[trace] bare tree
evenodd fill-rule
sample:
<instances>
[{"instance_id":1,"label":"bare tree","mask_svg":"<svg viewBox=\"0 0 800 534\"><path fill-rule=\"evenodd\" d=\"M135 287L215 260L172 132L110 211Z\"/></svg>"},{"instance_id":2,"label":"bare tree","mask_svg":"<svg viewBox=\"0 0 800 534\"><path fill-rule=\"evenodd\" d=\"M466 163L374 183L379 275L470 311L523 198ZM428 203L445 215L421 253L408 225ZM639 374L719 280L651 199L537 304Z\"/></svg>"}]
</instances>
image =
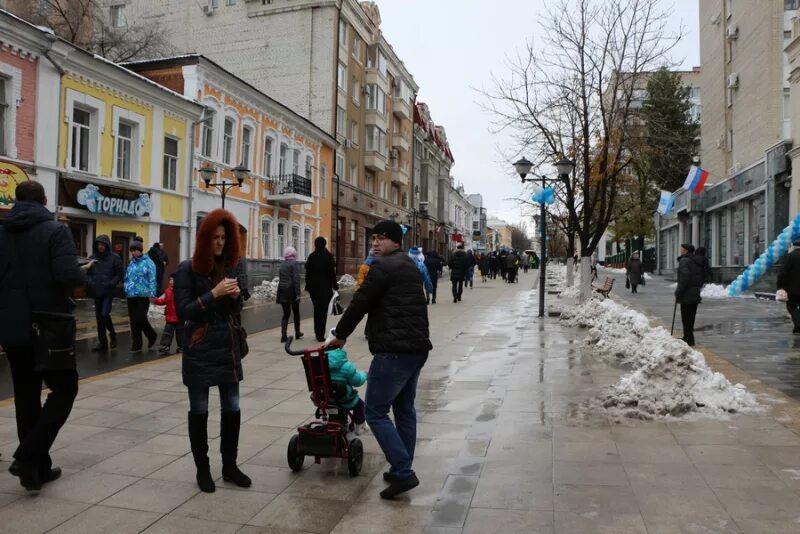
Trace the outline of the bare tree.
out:
<instances>
[{"instance_id":1,"label":"bare tree","mask_svg":"<svg viewBox=\"0 0 800 534\"><path fill-rule=\"evenodd\" d=\"M9 11L35 24L52 28L57 36L88 51L119 63L134 60L168 56L175 52L167 37L167 30L157 21L149 20L145 23L134 23L124 20L112 21L110 7L106 9L105 3L101 0L10 0L8 7Z\"/></svg>"},{"instance_id":2,"label":"bare tree","mask_svg":"<svg viewBox=\"0 0 800 534\"><path fill-rule=\"evenodd\" d=\"M531 240L524 228L518 225L513 225L513 224L508 227L510 231L511 239L511 248L519 250L526 250L530 248L531 244Z\"/></svg>"},{"instance_id":3,"label":"bare tree","mask_svg":"<svg viewBox=\"0 0 800 534\"><path fill-rule=\"evenodd\" d=\"M493 87L485 92L487 109L493 114L495 131L510 131L516 143L515 153L524 153L536 166L551 165L563 155L573 159L576 165L573 175L556 185L557 199L566 209L567 248L570 253L575 246L572 235L579 239L581 256L591 256L614 215L620 184L620 177L631 163L628 133L629 120L637 98L634 81L642 74L670 64L669 53L683 35L683 28L671 35L666 26L669 11L659 7L660 0L553 0L541 22L543 47L538 48L530 41L522 52L506 61L509 72L503 77L493 76ZM589 285L589 261L581 275L584 289Z\"/></svg>"}]
</instances>

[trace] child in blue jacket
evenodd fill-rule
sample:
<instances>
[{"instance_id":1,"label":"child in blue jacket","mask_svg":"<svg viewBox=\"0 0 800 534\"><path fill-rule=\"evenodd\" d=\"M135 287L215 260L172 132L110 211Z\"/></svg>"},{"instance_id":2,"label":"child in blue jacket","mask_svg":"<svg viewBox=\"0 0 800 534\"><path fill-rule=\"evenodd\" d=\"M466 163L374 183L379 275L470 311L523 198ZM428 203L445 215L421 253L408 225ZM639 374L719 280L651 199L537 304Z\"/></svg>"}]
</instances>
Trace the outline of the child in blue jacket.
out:
<instances>
[{"instance_id":1,"label":"child in blue jacket","mask_svg":"<svg viewBox=\"0 0 800 534\"><path fill-rule=\"evenodd\" d=\"M367 429L365 421L365 405L363 400L359 397L358 391L353 388L363 385L366 381L368 375L363 371L359 371L352 362L348 360L346 351L342 349L336 349L327 352L328 363L332 382L342 383L347 385L347 394L345 398L338 402L342 407L353 412L353 419L356 425L356 434L363 434Z\"/></svg>"}]
</instances>

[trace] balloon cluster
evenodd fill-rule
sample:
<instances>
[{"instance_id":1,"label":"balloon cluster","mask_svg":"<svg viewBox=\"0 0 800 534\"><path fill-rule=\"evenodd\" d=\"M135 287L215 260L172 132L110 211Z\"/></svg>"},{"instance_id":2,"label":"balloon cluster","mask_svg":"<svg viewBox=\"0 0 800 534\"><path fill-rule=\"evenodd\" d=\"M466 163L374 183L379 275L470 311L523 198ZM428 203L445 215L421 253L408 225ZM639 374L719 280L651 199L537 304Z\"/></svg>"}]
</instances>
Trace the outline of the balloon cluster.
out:
<instances>
[{"instance_id":1,"label":"balloon cluster","mask_svg":"<svg viewBox=\"0 0 800 534\"><path fill-rule=\"evenodd\" d=\"M788 251L791 246L793 241L800 238L800 214L792 221L791 225L786 227L764 253L751 265L747 267L741 275L728 286L727 291L728 295L732 297L737 295L751 287Z\"/></svg>"},{"instance_id":2,"label":"balloon cluster","mask_svg":"<svg viewBox=\"0 0 800 534\"><path fill-rule=\"evenodd\" d=\"M534 190L534 192L531 198L532 202L538 204L545 204L550 205L555 202L555 193L552 187L546 187L542 188L537 186Z\"/></svg>"}]
</instances>

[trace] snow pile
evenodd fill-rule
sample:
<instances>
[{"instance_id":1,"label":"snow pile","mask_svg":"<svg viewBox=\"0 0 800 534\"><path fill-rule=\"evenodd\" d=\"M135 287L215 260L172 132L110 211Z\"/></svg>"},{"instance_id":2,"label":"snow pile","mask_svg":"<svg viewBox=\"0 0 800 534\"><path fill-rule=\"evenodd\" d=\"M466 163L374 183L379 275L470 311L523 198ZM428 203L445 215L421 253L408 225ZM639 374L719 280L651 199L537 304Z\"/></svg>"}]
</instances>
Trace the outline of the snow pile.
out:
<instances>
[{"instance_id":1,"label":"snow pile","mask_svg":"<svg viewBox=\"0 0 800 534\"><path fill-rule=\"evenodd\" d=\"M560 298L578 298L580 295L580 288L579 281L576 279L576 283L572 286L565 289L557 296Z\"/></svg>"},{"instance_id":2,"label":"snow pile","mask_svg":"<svg viewBox=\"0 0 800 534\"><path fill-rule=\"evenodd\" d=\"M546 273L546 288L549 290L562 290L566 285L566 271L567 267L559 265L547 266Z\"/></svg>"},{"instance_id":3,"label":"snow pile","mask_svg":"<svg viewBox=\"0 0 800 534\"><path fill-rule=\"evenodd\" d=\"M350 274L345 274L339 279L338 283L340 289L354 287L356 283L355 277L354 279Z\"/></svg>"},{"instance_id":4,"label":"snow pile","mask_svg":"<svg viewBox=\"0 0 800 534\"><path fill-rule=\"evenodd\" d=\"M728 298L727 290L725 286L718 284L707 284L703 286L701 293L701 297L714 299L717 298Z\"/></svg>"},{"instance_id":5,"label":"snow pile","mask_svg":"<svg viewBox=\"0 0 800 534\"><path fill-rule=\"evenodd\" d=\"M646 280L651 280L654 278L648 273L644 273L644 275L643 275Z\"/></svg>"},{"instance_id":6,"label":"snow pile","mask_svg":"<svg viewBox=\"0 0 800 534\"><path fill-rule=\"evenodd\" d=\"M271 300L276 298L278 283L280 278L276 277L271 281L265 280L259 285L254 287L251 296L256 299L267 299Z\"/></svg>"},{"instance_id":7,"label":"snow pile","mask_svg":"<svg viewBox=\"0 0 800 534\"><path fill-rule=\"evenodd\" d=\"M611 301L593 298L583 304L563 311L561 318L566 324L588 327L589 333L585 341L592 350L603 357L629 365L633 370L619 379L595 404L615 416L642 419L652 419L693 413L713 417L729 413L758 411L758 403L742 384L733 385L724 376L709 369L702 355L679 340L675 339L662 327L652 328L645 316Z\"/></svg>"},{"instance_id":8,"label":"snow pile","mask_svg":"<svg viewBox=\"0 0 800 534\"><path fill-rule=\"evenodd\" d=\"M604 270L611 273L623 274L627 273L625 268L620 268L604 267Z\"/></svg>"}]
</instances>

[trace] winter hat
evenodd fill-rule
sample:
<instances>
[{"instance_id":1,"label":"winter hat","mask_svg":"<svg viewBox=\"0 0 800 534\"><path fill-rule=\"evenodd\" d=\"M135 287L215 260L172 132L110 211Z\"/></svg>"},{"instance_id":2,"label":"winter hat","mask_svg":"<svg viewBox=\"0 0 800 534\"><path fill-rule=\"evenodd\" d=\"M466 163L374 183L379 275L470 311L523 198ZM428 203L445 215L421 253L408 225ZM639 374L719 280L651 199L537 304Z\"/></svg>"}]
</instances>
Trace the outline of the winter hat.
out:
<instances>
[{"instance_id":1,"label":"winter hat","mask_svg":"<svg viewBox=\"0 0 800 534\"><path fill-rule=\"evenodd\" d=\"M283 255L285 260L295 260L297 257L297 252L295 248L291 246L287 246L283 251Z\"/></svg>"},{"instance_id":2,"label":"winter hat","mask_svg":"<svg viewBox=\"0 0 800 534\"><path fill-rule=\"evenodd\" d=\"M136 250L143 251L143 244L141 241L135 240L131 242L129 249L132 250Z\"/></svg>"},{"instance_id":3,"label":"winter hat","mask_svg":"<svg viewBox=\"0 0 800 534\"><path fill-rule=\"evenodd\" d=\"M403 236L403 230L399 224L390 220L384 220L375 225L373 229L373 235L381 235L392 240L395 243L401 244Z\"/></svg>"},{"instance_id":4,"label":"winter hat","mask_svg":"<svg viewBox=\"0 0 800 534\"><path fill-rule=\"evenodd\" d=\"M327 243L326 239L324 237L320 236L315 239L314 243L315 249L320 250L325 248Z\"/></svg>"}]
</instances>

